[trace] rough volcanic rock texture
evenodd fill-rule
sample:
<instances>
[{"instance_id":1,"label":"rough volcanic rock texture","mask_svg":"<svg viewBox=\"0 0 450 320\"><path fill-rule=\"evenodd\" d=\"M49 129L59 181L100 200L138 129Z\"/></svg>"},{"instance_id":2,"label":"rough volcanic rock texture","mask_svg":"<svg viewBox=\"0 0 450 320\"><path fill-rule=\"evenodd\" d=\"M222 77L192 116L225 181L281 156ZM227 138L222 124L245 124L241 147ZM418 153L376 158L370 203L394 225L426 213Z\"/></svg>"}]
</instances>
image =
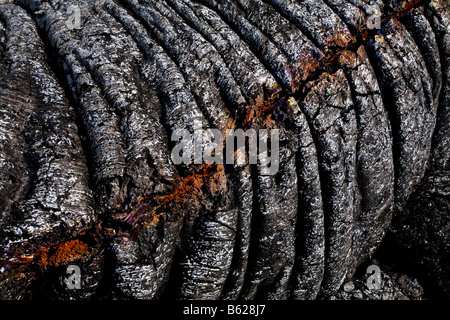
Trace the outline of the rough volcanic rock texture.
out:
<instances>
[{"instance_id":1,"label":"rough volcanic rock texture","mask_svg":"<svg viewBox=\"0 0 450 320\"><path fill-rule=\"evenodd\" d=\"M398 247L414 247L427 270L436 269L433 282L444 291L449 287L449 114L449 10L447 1L376 1L380 9L380 29L368 28L368 21L374 18L369 1L345 0L120 0L18 0L0 2L0 298L13 299L44 296L55 299L87 298L276 299L350 298L341 287L354 276L357 267L374 253L392 223ZM280 165L276 175L263 176L260 166L224 164L174 165L171 156L173 132L185 128L194 137L195 123L214 129L280 129ZM68 264L81 267L81 290L70 290L65 281Z\"/></svg>"}]
</instances>

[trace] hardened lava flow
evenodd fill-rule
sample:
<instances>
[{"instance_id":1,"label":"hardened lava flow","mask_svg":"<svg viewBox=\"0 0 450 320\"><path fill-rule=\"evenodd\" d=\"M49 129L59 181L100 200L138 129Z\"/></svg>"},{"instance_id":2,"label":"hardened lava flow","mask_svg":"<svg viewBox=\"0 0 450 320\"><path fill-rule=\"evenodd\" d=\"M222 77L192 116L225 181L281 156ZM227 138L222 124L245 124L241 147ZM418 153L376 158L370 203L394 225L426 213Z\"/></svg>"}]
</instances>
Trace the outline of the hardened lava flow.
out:
<instances>
[{"instance_id":1,"label":"hardened lava flow","mask_svg":"<svg viewBox=\"0 0 450 320\"><path fill-rule=\"evenodd\" d=\"M69 299L337 299L417 298L420 285L406 277L384 275L381 293L372 294L362 287L358 268L366 265L377 251L385 257L402 256L432 295L450 297L450 161L450 12L447 0L294 0L0 0L0 299L42 298ZM171 152L176 143L171 138L175 130L186 129L194 136L194 123L214 129L279 129L279 171L274 175L262 175L259 165L207 164L173 164ZM73 290L65 281L69 265L81 268L80 290ZM408 283L408 290L401 289L401 283Z\"/></svg>"}]
</instances>

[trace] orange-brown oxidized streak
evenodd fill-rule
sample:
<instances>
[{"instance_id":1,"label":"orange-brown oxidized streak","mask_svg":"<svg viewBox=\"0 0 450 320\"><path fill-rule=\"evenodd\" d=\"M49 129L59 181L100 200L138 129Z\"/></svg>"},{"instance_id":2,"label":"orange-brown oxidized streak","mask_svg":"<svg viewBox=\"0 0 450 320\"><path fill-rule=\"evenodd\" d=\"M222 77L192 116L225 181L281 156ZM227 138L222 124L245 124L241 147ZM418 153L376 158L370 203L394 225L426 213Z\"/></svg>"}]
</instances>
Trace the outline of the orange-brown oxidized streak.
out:
<instances>
[{"instance_id":1,"label":"orange-brown oxidized streak","mask_svg":"<svg viewBox=\"0 0 450 320\"><path fill-rule=\"evenodd\" d=\"M159 222L159 218L169 211L173 211L175 207L186 201L192 201L194 197L197 198L201 198L201 189L207 182L209 186L212 182L207 180L223 180L225 176L224 165L214 164L209 165L207 164L202 166L199 172L184 178L175 189L172 193L162 196L157 196L153 199L158 204L154 205L150 204L150 199L146 199L142 197L138 197L138 204L127 214L119 220L128 224L134 228L143 229L154 226Z\"/></svg>"},{"instance_id":2,"label":"orange-brown oxidized streak","mask_svg":"<svg viewBox=\"0 0 450 320\"><path fill-rule=\"evenodd\" d=\"M398 10L396 16L398 18L405 15L405 14L416 6L422 0L406 0L408 1L404 1L401 3L401 7L396 10Z\"/></svg>"},{"instance_id":3,"label":"orange-brown oxidized streak","mask_svg":"<svg viewBox=\"0 0 450 320\"><path fill-rule=\"evenodd\" d=\"M57 266L81 259L89 254L89 246L85 243L77 239L64 242L57 246L53 248L54 252L53 254L48 253L51 251L47 248L42 249L39 259L39 264L44 267L53 266Z\"/></svg>"}]
</instances>

